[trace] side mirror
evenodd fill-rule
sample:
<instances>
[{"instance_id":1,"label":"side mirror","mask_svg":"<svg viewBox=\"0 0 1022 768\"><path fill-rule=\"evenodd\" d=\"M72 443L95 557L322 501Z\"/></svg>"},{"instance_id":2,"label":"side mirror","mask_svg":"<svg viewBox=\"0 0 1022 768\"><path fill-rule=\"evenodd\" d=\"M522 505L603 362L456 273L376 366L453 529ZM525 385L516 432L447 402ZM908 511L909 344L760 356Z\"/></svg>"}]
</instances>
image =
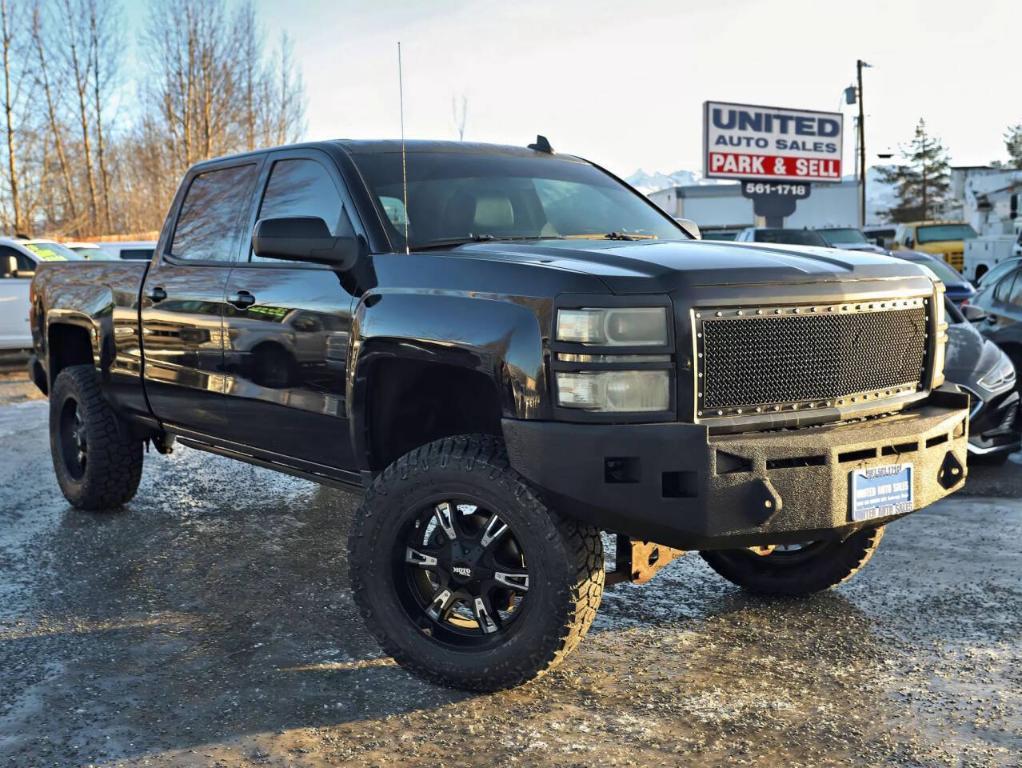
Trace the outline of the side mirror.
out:
<instances>
[{"instance_id":1,"label":"side mirror","mask_svg":"<svg viewBox=\"0 0 1022 768\"><path fill-rule=\"evenodd\" d=\"M693 239L698 240L702 239L700 230L697 224L693 220L682 218L676 218L676 221L681 228Z\"/></svg>"},{"instance_id":2,"label":"side mirror","mask_svg":"<svg viewBox=\"0 0 1022 768\"><path fill-rule=\"evenodd\" d=\"M981 322L988 319L989 317L988 313L980 307L975 305L968 304L960 308L966 320L972 323Z\"/></svg>"},{"instance_id":3,"label":"side mirror","mask_svg":"<svg viewBox=\"0 0 1022 768\"><path fill-rule=\"evenodd\" d=\"M915 246L915 242L913 238L910 237L905 240L904 247L907 249L913 249Z\"/></svg>"},{"instance_id":4,"label":"side mirror","mask_svg":"<svg viewBox=\"0 0 1022 768\"><path fill-rule=\"evenodd\" d=\"M13 255L9 255L4 258L2 274L3 276L12 278L17 276L18 266L17 258Z\"/></svg>"},{"instance_id":5,"label":"side mirror","mask_svg":"<svg viewBox=\"0 0 1022 768\"><path fill-rule=\"evenodd\" d=\"M348 271L355 265L363 249L363 242L358 236L346 236L338 237L331 234L325 221L317 217L285 217L279 218L262 219L257 222L252 237L253 253L262 258L270 258L290 261L318 263Z\"/></svg>"}]
</instances>

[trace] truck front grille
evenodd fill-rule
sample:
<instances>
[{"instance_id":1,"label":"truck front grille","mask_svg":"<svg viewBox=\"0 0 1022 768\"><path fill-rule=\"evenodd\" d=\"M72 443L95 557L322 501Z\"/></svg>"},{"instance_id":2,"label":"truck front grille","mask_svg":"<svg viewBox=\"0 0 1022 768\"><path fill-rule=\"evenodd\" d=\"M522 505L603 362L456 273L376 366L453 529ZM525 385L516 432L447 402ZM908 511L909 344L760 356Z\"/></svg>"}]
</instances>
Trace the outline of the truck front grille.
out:
<instances>
[{"instance_id":1,"label":"truck front grille","mask_svg":"<svg viewBox=\"0 0 1022 768\"><path fill-rule=\"evenodd\" d=\"M700 310L696 313L698 364L697 407L699 416L710 417L839 406L881 400L917 391L925 377L929 299L918 299L838 305Z\"/></svg>"}]
</instances>

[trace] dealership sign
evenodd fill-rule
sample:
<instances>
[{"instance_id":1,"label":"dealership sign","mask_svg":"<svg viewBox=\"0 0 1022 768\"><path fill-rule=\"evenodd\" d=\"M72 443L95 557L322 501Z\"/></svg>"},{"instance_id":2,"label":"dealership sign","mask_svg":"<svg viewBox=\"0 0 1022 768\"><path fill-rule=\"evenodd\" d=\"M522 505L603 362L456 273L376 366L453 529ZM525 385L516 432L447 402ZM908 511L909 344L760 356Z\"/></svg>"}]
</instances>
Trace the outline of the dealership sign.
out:
<instances>
[{"instance_id":1,"label":"dealership sign","mask_svg":"<svg viewBox=\"0 0 1022 768\"><path fill-rule=\"evenodd\" d=\"M704 102L704 176L709 178L776 181L837 182L842 179L843 114L776 108L719 102Z\"/></svg>"}]
</instances>

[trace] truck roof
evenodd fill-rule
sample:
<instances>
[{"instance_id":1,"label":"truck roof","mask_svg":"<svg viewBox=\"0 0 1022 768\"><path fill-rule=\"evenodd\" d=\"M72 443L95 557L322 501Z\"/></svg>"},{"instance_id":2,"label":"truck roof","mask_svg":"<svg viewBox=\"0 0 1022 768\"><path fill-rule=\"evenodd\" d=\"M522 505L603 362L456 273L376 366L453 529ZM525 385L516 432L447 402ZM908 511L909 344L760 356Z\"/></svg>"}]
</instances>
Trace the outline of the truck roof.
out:
<instances>
[{"instance_id":1,"label":"truck roof","mask_svg":"<svg viewBox=\"0 0 1022 768\"><path fill-rule=\"evenodd\" d=\"M260 156L270 151L286 149L305 148L319 149L327 152L334 151L338 148L351 155L368 155L400 152L402 144L401 139L334 139L268 147L248 152L211 158L195 164L195 168L228 160ZM586 162L575 155L555 153L550 154L520 146L473 142L430 140L405 140L405 152L409 154L430 152L439 153L514 156L534 158L546 156L568 161Z\"/></svg>"}]
</instances>

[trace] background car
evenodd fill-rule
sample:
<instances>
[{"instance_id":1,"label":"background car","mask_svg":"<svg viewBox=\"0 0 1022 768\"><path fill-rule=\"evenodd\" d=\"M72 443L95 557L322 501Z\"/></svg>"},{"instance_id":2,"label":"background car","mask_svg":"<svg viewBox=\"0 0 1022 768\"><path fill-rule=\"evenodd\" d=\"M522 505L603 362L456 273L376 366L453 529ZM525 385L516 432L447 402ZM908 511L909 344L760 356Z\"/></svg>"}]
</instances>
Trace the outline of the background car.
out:
<instances>
[{"instance_id":1,"label":"background car","mask_svg":"<svg viewBox=\"0 0 1022 768\"><path fill-rule=\"evenodd\" d=\"M1014 269L1022 265L1022 257L1014 257L1000 263L977 279L975 285L979 287L990 284Z\"/></svg>"},{"instance_id":2,"label":"background car","mask_svg":"<svg viewBox=\"0 0 1022 768\"><path fill-rule=\"evenodd\" d=\"M956 304L960 304L973 298L976 293L976 289L972 285L963 275L941 259L930 254L917 251L899 250L891 252L893 256L926 266L944 283L947 297Z\"/></svg>"},{"instance_id":3,"label":"background car","mask_svg":"<svg viewBox=\"0 0 1022 768\"><path fill-rule=\"evenodd\" d=\"M748 227L738 233L735 242L750 242L827 247L831 247L817 231L808 229L782 228Z\"/></svg>"},{"instance_id":4,"label":"background car","mask_svg":"<svg viewBox=\"0 0 1022 768\"><path fill-rule=\"evenodd\" d=\"M829 227L816 229L829 246L845 250L863 251L888 255L887 250L869 241L865 234L859 229L852 227Z\"/></svg>"},{"instance_id":5,"label":"background car","mask_svg":"<svg viewBox=\"0 0 1022 768\"><path fill-rule=\"evenodd\" d=\"M864 228L863 232L868 240L878 246L889 250L892 246L896 231L895 226L875 226Z\"/></svg>"},{"instance_id":6,"label":"background car","mask_svg":"<svg viewBox=\"0 0 1022 768\"><path fill-rule=\"evenodd\" d=\"M1016 371L1011 359L995 344L981 334L954 303L948 299L946 303L946 312L949 325L945 372L946 379L968 391L973 399L970 420L969 457L992 463L1001 463L1022 446L1019 417L1020 401Z\"/></svg>"},{"instance_id":7,"label":"background car","mask_svg":"<svg viewBox=\"0 0 1022 768\"><path fill-rule=\"evenodd\" d=\"M39 263L53 261L81 261L82 257L58 243L47 240L29 240L13 238L0 238L0 350L5 351L28 349L32 347L32 341L29 323L29 288Z\"/></svg>"},{"instance_id":8,"label":"background car","mask_svg":"<svg viewBox=\"0 0 1022 768\"><path fill-rule=\"evenodd\" d=\"M124 241L122 242L104 242L100 243L101 247L106 251L114 255L121 260L149 261L152 257L156 247L156 241Z\"/></svg>"},{"instance_id":9,"label":"background car","mask_svg":"<svg viewBox=\"0 0 1022 768\"><path fill-rule=\"evenodd\" d=\"M992 270L983 281L977 293L962 310L984 335L992 340L1006 352L1018 370L1022 365L1022 259L996 277Z\"/></svg>"},{"instance_id":10,"label":"background car","mask_svg":"<svg viewBox=\"0 0 1022 768\"><path fill-rule=\"evenodd\" d=\"M88 242L67 242L63 244L87 260L116 260L118 257L96 243Z\"/></svg>"}]
</instances>

